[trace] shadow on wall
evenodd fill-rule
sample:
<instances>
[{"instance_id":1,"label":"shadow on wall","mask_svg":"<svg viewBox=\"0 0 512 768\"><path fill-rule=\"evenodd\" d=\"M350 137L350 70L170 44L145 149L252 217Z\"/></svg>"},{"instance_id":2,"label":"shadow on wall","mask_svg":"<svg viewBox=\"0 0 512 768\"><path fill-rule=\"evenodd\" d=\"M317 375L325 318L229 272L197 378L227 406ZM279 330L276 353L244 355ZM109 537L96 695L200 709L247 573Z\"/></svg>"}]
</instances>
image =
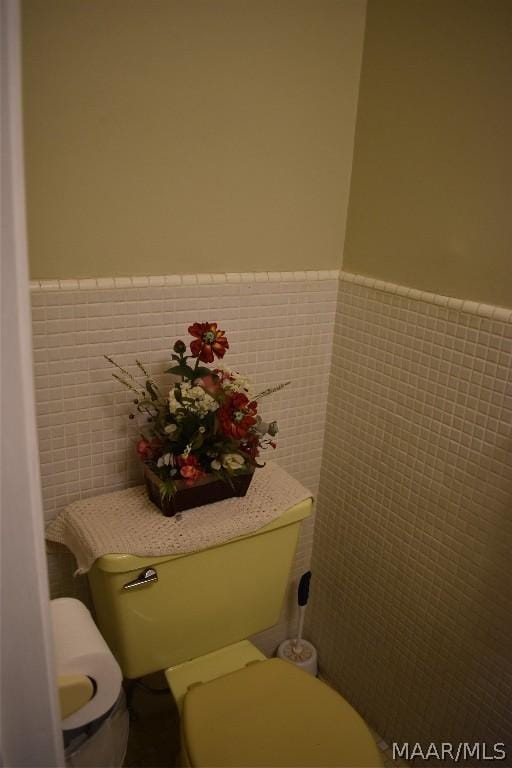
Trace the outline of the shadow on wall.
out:
<instances>
[{"instance_id":1,"label":"shadow on wall","mask_svg":"<svg viewBox=\"0 0 512 768\"><path fill-rule=\"evenodd\" d=\"M512 313L500 309L495 318L429 301L411 299L395 287L376 289L344 280L340 286L319 500L311 569L315 572L308 630L318 649L323 672L387 741L487 741L512 743L510 704L512 697L512 583L510 561L512 546L512 471L510 429L512 406L507 390L511 383Z\"/></svg>"},{"instance_id":2,"label":"shadow on wall","mask_svg":"<svg viewBox=\"0 0 512 768\"><path fill-rule=\"evenodd\" d=\"M55 543L46 542L48 573L51 599L63 597L73 597L81 600L94 615L94 611L87 576L83 575L73 575L78 567L75 558L65 546Z\"/></svg>"}]
</instances>

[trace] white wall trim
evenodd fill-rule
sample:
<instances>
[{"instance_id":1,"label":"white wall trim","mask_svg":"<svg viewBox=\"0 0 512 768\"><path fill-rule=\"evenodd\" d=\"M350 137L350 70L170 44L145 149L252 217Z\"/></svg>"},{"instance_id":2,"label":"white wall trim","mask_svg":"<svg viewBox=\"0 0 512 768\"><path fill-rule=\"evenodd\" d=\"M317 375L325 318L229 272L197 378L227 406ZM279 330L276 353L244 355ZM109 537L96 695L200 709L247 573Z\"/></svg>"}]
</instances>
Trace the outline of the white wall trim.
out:
<instances>
[{"instance_id":1,"label":"white wall trim","mask_svg":"<svg viewBox=\"0 0 512 768\"><path fill-rule=\"evenodd\" d=\"M394 294L414 300L425 302L472 314L505 322L512 322L512 309L505 308L469 300L446 296L424 291L394 283L387 282L374 278L344 271L340 271L339 276L340 281L349 282L379 291Z\"/></svg>"},{"instance_id":2,"label":"white wall trim","mask_svg":"<svg viewBox=\"0 0 512 768\"><path fill-rule=\"evenodd\" d=\"M230 283L273 282L289 282L338 280L340 274L339 270L311 270L307 271L269 272L214 273L210 274L204 273L178 274L155 276L130 276L31 281L30 286L32 291L43 290L89 290L123 288L134 288L199 285Z\"/></svg>"},{"instance_id":3,"label":"white wall trim","mask_svg":"<svg viewBox=\"0 0 512 768\"><path fill-rule=\"evenodd\" d=\"M153 276L136 276L108 277L30 281L30 291L40 291L111 290L117 288L175 287L181 286L231 284L236 283L289 282L337 280L349 282L379 291L394 294L414 300L421 301L480 316L512 323L512 309L487 304L428 292L402 285L384 281L374 278L341 270L309 270L307 271L219 273L196 273Z\"/></svg>"}]
</instances>

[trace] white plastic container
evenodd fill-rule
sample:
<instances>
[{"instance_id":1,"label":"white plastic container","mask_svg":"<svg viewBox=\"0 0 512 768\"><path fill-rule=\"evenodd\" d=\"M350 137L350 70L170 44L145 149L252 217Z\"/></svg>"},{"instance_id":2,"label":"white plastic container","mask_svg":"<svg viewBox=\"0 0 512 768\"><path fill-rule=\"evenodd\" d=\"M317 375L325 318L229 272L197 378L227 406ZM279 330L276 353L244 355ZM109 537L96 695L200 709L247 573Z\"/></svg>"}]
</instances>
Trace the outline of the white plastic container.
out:
<instances>
[{"instance_id":1,"label":"white plastic container","mask_svg":"<svg viewBox=\"0 0 512 768\"><path fill-rule=\"evenodd\" d=\"M289 639L282 642L279 646L277 652L277 657L293 664L304 671L316 677L318 673L318 664L316 648L307 640L301 639L297 641L294 639ZM294 647L297 642L297 648Z\"/></svg>"},{"instance_id":2,"label":"white plastic container","mask_svg":"<svg viewBox=\"0 0 512 768\"><path fill-rule=\"evenodd\" d=\"M108 715L101 719L101 723L93 723L82 729L76 729L77 733L64 732L67 734L68 745L65 750L65 764L69 768L121 768L125 758L128 740L129 724L129 715L123 690L121 690L118 700Z\"/></svg>"}]
</instances>

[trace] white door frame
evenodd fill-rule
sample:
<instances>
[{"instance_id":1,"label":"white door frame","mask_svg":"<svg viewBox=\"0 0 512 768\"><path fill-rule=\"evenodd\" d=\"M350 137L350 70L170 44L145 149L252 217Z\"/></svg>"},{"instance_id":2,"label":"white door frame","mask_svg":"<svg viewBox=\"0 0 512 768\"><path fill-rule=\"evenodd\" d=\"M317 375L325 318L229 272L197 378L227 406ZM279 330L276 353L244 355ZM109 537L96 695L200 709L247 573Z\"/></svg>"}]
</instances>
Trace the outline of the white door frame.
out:
<instances>
[{"instance_id":1,"label":"white door frame","mask_svg":"<svg viewBox=\"0 0 512 768\"><path fill-rule=\"evenodd\" d=\"M1 405L1 631L0 764L13 768L58 768L64 765L61 725L56 690L47 570L44 545L43 514L34 398L31 324L27 254L21 107L20 12L18 0L0 0L0 92L1 112L0 135L1 191L1 367L0 385Z\"/></svg>"}]
</instances>

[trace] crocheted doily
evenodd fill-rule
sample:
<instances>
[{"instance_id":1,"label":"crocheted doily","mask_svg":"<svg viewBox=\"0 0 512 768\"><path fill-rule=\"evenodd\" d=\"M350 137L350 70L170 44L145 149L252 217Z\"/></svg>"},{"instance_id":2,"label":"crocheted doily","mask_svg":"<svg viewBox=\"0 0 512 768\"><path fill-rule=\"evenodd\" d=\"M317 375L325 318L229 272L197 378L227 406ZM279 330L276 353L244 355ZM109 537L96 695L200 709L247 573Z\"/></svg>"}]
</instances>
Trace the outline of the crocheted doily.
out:
<instances>
[{"instance_id":1,"label":"crocheted doily","mask_svg":"<svg viewBox=\"0 0 512 768\"><path fill-rule=\"evenodd\" d=\"M165 517L147 497L145 485L73 502L47 526L46 539L66 545L76 557L79 574L87 572L97 558L107 554L129 554L141 556L162 556L170 554L182 554L208 548L250 533L268 524L285 510L312 496L308 490L276 464L268 463L264 468L256 470L246 496L222 501L188 510L175 517Z\"/></svg>"}]
</instances>

